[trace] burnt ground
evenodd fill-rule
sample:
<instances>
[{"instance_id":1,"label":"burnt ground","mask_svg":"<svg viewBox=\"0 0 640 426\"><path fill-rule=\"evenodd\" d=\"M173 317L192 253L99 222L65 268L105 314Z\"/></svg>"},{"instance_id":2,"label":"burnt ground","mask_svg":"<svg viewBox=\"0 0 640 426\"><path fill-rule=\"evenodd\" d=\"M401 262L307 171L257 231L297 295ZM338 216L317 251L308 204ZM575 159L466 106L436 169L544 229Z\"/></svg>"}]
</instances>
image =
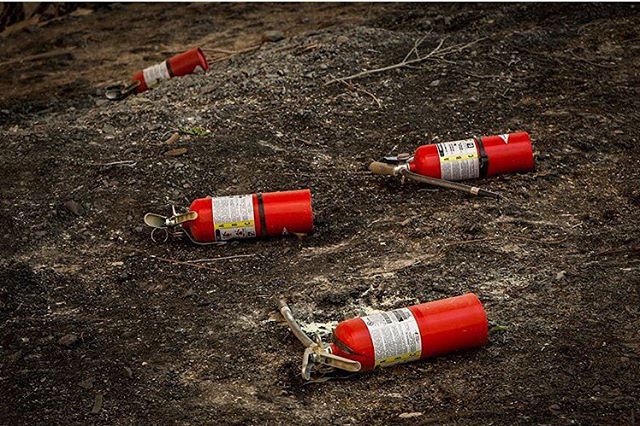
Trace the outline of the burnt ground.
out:
<instances>
[{"instance_id":1,"label":"burnt ground","mask_svg":"<svg viewBox=\"0 0 640 426\"><path fill-rule=\"evenodd\" d=\"M204 4L189 6L135 4L104 6L85 16L71 16L1 37L0 164L2 174L0 326L0 415L4 424L143 423L246 423L623 424L638 423L640 388L640 273L639 16L637 6L536 4L296 5ZM305 386L298 372L302 349L279 320L274 303L284 294L301 320L311 326L355 316L374 309L389 309L468 292L476 292L484 303L493 329L488 347L391 368L343 380ZM211 194L237 194L311 187L318 226L314 236L231 243L220 247L200 247L178 240L154 245L142 223L144 212L168 212L170 203L186 207L192 199ZM369 175L365 164L391 150L410 151L419 144L526 129L532 136L538 165L534 173L485 179L479 184L507 195L507 200L481 199ZM285 39L230 58L218 54L208 73L172 80L145 94L114 103L96 96L96 88L191 46L237 50L256 44L264 30L284 31ZM420 52L430 52L443 38L445 47L478 41L469 47L419 65L354 80L352 85L324 85L328 80L401 61L417 39L425 36ZM239 255L249 256L207 263L208 270L174 262ZM165 139L179 129L199 129L170 146ZM26 57L56 50L63 53L43 61ZM175 158L165 153L175 147L187 147L187 153Z\"/></svg>"}]
</instances>

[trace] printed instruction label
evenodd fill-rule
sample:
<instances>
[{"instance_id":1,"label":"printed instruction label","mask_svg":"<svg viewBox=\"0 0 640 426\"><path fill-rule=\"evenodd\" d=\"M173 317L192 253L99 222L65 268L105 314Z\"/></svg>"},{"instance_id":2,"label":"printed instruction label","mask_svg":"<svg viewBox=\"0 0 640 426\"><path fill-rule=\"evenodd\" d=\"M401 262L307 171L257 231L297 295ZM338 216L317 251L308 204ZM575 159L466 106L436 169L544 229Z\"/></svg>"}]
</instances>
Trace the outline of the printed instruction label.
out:
<instances>
[{"instance_id":1,"label":"printed instruction label","mask_svg":"<svg viewBox=\"0 0 640 426\"><path fill-rule=\"evenodd\" d=\"M463 140L436 144L440 160L441 176L442 179L454 181L478 178L480 175L480 163L476 143L474 139Z\"/></svg>"},{"instance_id":2,"label":"printed instruction label","mask_svg":"<svg viewBox=\"0 0 640 426\"><path fill-rule=\"evenodd\" d=\"M421 337L417 323L411 311L407 308L403 308L397 310L369 315L362 318L371 336L375 354L375 366L387 366L419 359L421 354Z\"/></svg>"},{"instance_id":3,"label":"printed instruction label","mask_svg":"<svg viewBox=\"0 0 640 426\"><path fill-rule=\"evenodd\" d=\"M169 70L167 65L167 61L163 61L163 62L147 68L143 70L143 75L146 85L150 88L155 86L162 80L169 79L170 77Z\"/></svg>"},{"instance_id":4,"label":"printed instruction label","mask_svg":"<svg viewBox=\"0 0 640 426\"><path fill-rule=\"evenodd\" d=\"M253 199L253 195L240 195L234 196L216 197L212 198L212 214L214 226L215 240L222 241L239 238L249 238L256 237L256 233L254 217Z\"/></svg>"}]
</instances>

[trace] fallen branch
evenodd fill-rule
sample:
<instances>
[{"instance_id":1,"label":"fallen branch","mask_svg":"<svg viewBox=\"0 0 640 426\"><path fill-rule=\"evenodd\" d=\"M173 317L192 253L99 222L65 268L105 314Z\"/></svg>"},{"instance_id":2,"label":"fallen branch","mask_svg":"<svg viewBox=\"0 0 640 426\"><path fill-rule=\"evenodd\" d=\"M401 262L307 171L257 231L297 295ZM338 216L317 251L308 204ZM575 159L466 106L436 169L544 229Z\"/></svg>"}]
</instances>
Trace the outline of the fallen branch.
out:
<instances>
[{"instance_id":1,"label":"fallen branch","mask_svg":"<svg viewBox=\"0 0 640 426\"><path fill-rule=\"evenodd\" d=\"M92 165L97 166L108 166L121 165L131 167L135 166L137 163L137 161L131 160L122 160L120 161L116 161L105 163L92 163Z\"/></svg>"},{"instance_id":2,"label":"fallen branch","mask_svg":"<svg viewBox=\"0 0 640 426\"><path fill-rule=\"evenodd\" d=\"M464 50L477 43L487 38L486 36L465 44L461 44L455 45L442 49L445 39L440 40L439 44L430 52L422 57L418 55L417 49L422 41L422 39L414 43L414 46L405 57L405 59L399 63L380 68L365 71L345 77L330 80L329 82L325 83L325 86L333 84L337 82L344 82L358 78L391 70L409 66L419 63L431 58L441 58L446 55ZM408 59L414 51L417 57L414 59Z\"/></svg>"},{"instance_id":3,"label":"fallen branch","mask_svg":"<svg viewBox=\"0 0 640 426\"><path fill-rule=\"evenodd\" d=\"M512 239L529 242L541 244L560 244L566 242L566 238L556 240L550 239L545 240L543 239L536 239L518 236L508 235L510 236L505 236L507 240ZM491 241L499 240L499 237L485 237L483 238L473 239L456 241L449 243L444 244L444 247L456 246L457 245L471 244L480 242Z\"/></svg>"},{"instance_id":4,"label":"fallen branch","mask_svg":"<svg viewBox=\"0 0 640 426\"><path fill-rule=\"evenodd\" d=\"M341 81L341 83L345 84L350 90L355 91L361 91L366 94L370 96L377 104L379 108L383 105L382 104L379 98L377 98L374 94L367 90L363 88L359 87L352 83L345 81Z\"/></svg>"},{"instance_id":5,"label":"fallen branch","mask_svg":"<svg viewBox=\"0 0 640 426\"><path fill-rule=\"evenodd\" d=\"M239 254L241 255L223 256L225 257L212 258L198 259L186 261L186 262L191 264L196 263L207 263L225 260L235 259L238 258L252 257L255 255L251 254Z\"/></svg>"},{"instance_id":6,"label":"fallen branch","mask_svg":"<svg viewBox=\"0 0 640 426\"><path fill-rule=\"evenodd\" d=\"M69 60L73 58L72 49L63 49L27 56L19 57L0 63L0 66L12 65L13 64L45 59L49 59L54 57L63 56L68 56Z\"/></svg>"},{"instance_id":7,"label":"fallen branch","mask_svg":"<svg viewBox=\"0 0 640 426\"><path fill-rule=\"evenodd\" d=\"M263 45L259 44L247 48L234 51L230 50L221 49L213 48L205 48L201 49L205 52L214 53L222 53L226 55L226 56L209 61L211 63L215 63L227 60L235 56L240 54L247 53L257 50Z\"/></svg>"},{"instance_id":8,"label":"fallen branch","mask_svg":"<svg viewBox=\"0 0 640 426\"><path fill-rule=\"evenodd\" d=\"M218 269L202 265L191 263L187 261L181 261L173 259L166 258L153 255L146 257L148 258L158 260L163 262L177 265L193 267L194 268L206 270L216 272L220 272Z\"/></svg>"}]
</instances>

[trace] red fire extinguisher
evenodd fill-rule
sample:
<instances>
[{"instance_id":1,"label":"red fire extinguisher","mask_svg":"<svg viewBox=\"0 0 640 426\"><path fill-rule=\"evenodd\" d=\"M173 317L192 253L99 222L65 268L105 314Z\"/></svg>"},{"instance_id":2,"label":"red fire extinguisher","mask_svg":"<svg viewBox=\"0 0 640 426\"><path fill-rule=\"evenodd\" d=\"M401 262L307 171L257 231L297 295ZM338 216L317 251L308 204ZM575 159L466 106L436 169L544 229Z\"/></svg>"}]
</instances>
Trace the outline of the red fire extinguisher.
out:
<instances>
[{"instance_id":1,"label":"red fire extinguisher","mask_svg":"<svg viewBox=\"0 0 640 426\"><path fill-rule=\"evenodd\" d=\"M284 301L280 301L280 311L294 333L306 348L303 363L302 374L308 381L313 371L321 364L343 370L354 372L363 372L392 365L444 354L459 350L486 345L488 338L488 323L486 314L481 303L475 294L470 293L464 295L356 318L344 321L338 324L333 333L333 343L325 344L318 339L314 341L305 334L294 319L290 309Z\"/></svg>"},{"instance_id":2,"label":"red fire extinguisher","mask_svg":"<svg viewBox=\"0 0 640 426\"><path fill-rule=\"evenodd\" d=\"M511 173L528 172L534 169L533 149L529 135L525 131L507 134L473 138L449 142L425 145L418 147L413 155L407 154L402 154L371 163L369 168L372 173L382 175L401 175L417 181L445 188L458 190L472 194L499 197L499 195L484 189L455 182L465 180Z\"/></svg>"},{"instance_id":3,"label":"red fire extinguisher","mask_svg":"<svg viewBox=\"0 0 640 426\"><path fill-rule=\"evenodd\" d=\"M160 63L144 69L135 73L130 82L125 84L121 83L113 84L108 86L104 89L104 93L107 98L111 100L122 100L134 93L141 93L159 84L162 80L185 75L200 71L206 71L208 68L208 64L203 52L200 48L195 48L172 57Z\"/></svg>"},{"instance_id":4,"label":"red fire extinguisher","mask_svg":"<svg viewBox=\"0 0 640 426\"><path fill-rule=\"evenodd\" d=\"M418 147L413 156L408 162L409 170L415 173L436 178L454 181L494 176L496 175L531 171L534 167L533 149L529 135L525 132L473 138L457 141L425 145Z\"/></svg>"},{"instance_id":5,"label":"red fire extinguisher","mask_svg":"<svg viewBox=\"0 0 640 426\"><path fill-rule=\"evenodd\" d=\"M154 228L154 232L159 229L167 230L179 227L194 243L205 244L223 242L234 239L276 236L291 234L309 234L313 232L313 217L311 191L307 189L302 190L215 197L207 197L194 200L186 213L177 213L174 207L172 217L167 217L152 213L146 213L144 220L147 225Z\"/></svg>"},{"instance_id":6,"label":"red fire extinguisher","mask_svg":"<svg viewBox=\"0 0 640 426\"><path fill-rule=\"evenodd\" d=\"M148 67L141 71L136 72L133 76L131 80L140 82L136 89L136 93L141 93L159 84L162 80L185 75L200 71L202 72L208 70L208 64L203 52L200 48L195 48L174 56L158 64Z\"/></svg>"}]
</instances>

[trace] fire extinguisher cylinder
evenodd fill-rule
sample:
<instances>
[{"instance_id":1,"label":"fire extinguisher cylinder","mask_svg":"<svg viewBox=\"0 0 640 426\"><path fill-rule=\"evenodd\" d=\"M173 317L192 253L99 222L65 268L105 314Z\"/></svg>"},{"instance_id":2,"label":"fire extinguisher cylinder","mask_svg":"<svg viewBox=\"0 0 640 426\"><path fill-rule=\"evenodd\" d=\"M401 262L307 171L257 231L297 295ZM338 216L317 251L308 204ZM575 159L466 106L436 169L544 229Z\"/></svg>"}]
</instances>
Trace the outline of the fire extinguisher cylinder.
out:
<instances>
[{"instance_id":1,"label":"fire extinguisher cylinder","mask_svg":"<svg viewBox=\"0 0 640 426\"><path fill-rule=\"evenodd\" d=\"M334 355L361 363L361 371L370 371L377 367L382 367L445 354L450 352L482 346L486 344L488 339L488 323L486 314L481 303L475 294L470 293L459 296L425 303L409 307L347 320L338 324L333 333L334 342L330 344L330 352Z\"/></svg>"},{"instance_id":2,"label":"fire extinguisher cylinder","mask_svg":"<svg viewBox=\"0 0 640 426\"><path fill-rule=\"evenodd\" d=\"M313 232L313 216L311 192L307 189L301 190L218 197L207 197L194 200L189 208L191 212L197 213L197 219L182 223L182 227L197 242L203 243L218 242L235 239L277 236L289 234L309 234Z\"/></svg>"},{"instance_id":3,"label":"fire extinguisher cylinder","mask_svg":"<svg viewBox=\"0 0 640 426\"><path fill-rule=\"evenodd\" d=\"M175 77L183 76L189 74L199 71L206 71L209 67L205 56L203 52L200 48L195 48L172 57L158 64L148 67L143 70L137 72L133 75L132 80L141 82L136 89L136 93L142 93L153 87L157 86L161 81Z\"/></svg>"},{"instance_id":4,"label":"fire extinguisher cylinder","mask_svg":"<svg viewBox=\"0 0 640 426\"><path fill-rule=\"evenodd\" d=\"M410 171L419 174L436 178L454 181L487 177L503 174L528 172L533 170L535 165L531 140L527 132L514 133L474 138L450 142L424 145L417 148L412 159L408 162Z\"/></svg>"}]
</instances>

